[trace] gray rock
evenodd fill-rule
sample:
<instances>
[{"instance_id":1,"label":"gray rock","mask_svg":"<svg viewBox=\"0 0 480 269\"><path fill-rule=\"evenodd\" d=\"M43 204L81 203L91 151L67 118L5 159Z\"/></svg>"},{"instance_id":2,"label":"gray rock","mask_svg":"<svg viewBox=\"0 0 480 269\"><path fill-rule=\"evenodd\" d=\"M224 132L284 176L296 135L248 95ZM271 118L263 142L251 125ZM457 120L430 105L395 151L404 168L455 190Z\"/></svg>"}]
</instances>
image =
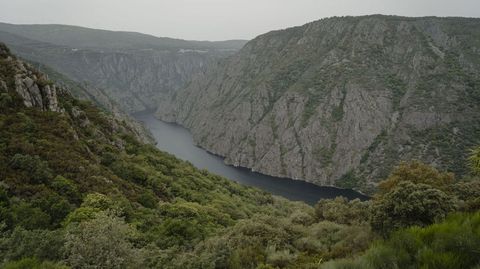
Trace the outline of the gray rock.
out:
<instances>
[{"instance_id":1,"label":"gray rock","mask_svg":"<svg viewBox=\"0 0 480 269\"><path fill-rule=\"evenodd\" d=\"M246 167L271 175L301 179L322 185L334 185L366 190L385 177L395 164L403 160L418 159L460 174L465 173L465 154L470 146L480 142L480 137L475 135L480 125L480 83L475 84L480 74L480 54L470 46L477 43L480 32L480 20L456 18L408 18L385 16L367 16L323 19L303 26L264 34L246 44L242 50L229 59L211 67L205 74L198 75L188 87L177 92L168 99L161 101L156 115L161 119L181 123L192 131L196 143L214 153L225 157L227 163ZM462 36L455 27L466 29L472 34Z\"/></svg>"}]
</instances>

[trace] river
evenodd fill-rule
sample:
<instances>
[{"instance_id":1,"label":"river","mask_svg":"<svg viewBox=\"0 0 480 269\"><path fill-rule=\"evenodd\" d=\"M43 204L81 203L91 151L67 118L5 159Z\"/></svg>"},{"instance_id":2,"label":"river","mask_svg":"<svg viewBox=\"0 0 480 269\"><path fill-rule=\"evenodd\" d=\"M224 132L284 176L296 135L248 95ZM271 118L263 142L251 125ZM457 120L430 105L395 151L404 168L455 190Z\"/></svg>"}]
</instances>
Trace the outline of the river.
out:
<instances>
[{"instance_id":1,"label":"river","mask_svg":"<svg viewBox=\"0 0 480 269\"><path fill-rule=\"evenodd\" d=\"M355 191L346 189L342 189L331 187L321 187L307 182L285 178L274 177L258 173L245 168L237 167L226 165L221 157L211 154L195 145L191 133L185 128L177 124L162 122L149 113L134 114L134 118L144 123L153 135L157 143L157 148L170 153L181 159L188 161L198 168L206 169L213 173L220 175L245 185L256 187L273 194L281 196L294 201L303 201L312 205L316 203L319 199L343 196L352 199L358 198L362 200L367 199L367 197Z\"/></svg>"}]
</instances>

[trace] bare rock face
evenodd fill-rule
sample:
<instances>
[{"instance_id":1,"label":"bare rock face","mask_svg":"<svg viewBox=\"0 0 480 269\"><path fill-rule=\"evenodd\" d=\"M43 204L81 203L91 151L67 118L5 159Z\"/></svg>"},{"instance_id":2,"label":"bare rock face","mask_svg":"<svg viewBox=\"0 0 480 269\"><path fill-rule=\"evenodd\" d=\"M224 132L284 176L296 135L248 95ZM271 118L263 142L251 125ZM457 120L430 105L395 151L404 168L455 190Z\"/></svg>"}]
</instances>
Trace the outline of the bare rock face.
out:
<instances>
[{"instance_id":1,"label":"bare rock face","mask_svg":"<svg viewBox=\"0 0 480 269\"><path fill-rule=\"evenodd\" d=\"M480 142L480 55L479 50L480 20L456 18L407 18L387 16L367 16L324 19L298 27L268 33L253 40L234 56L212 67L204 74L198 75L189 86L160 103L157 114L160 119L177 122L191 129L197 143L212 152L224 156L227 163L246 167L271 175L301 179L321 185L334 185L368 191L375 188L375 183L384 178L395 164L403 160L419 159L441 168L461 174L466 171L465 158L469 148Z\"/></svg>"},{"instance_id":2,"label":"bare rock face","mask_svg":"<svg viewBox=\"0 0 480 269\"><path fill-rule=\"evenodd\" d=\"M3 102L12 102L12 96L18 96L18 103L23 104L25 107L34 108L44 111L50 111L67 114L64 108L60 103L60 98L71 98L72 95L88 95L92 98L83 98L97 103L97 106L102 107L110 112L112 116L107 117L109 121L108 125L113 133L128 133L134 136L140 141L147 143L153 143L154 139L141 123L137 122L121 111L107 98L97 89L93 88L87 90L80 85L74 84L67 85L64 83L54 83L48 79L48 76L35 69L30 65L12 56L9 50L4 44L0 43L0 67L2 72L0 72L0 93L7 93L0 95L0 110ZM91 125L90 121L84 112L77 107L73 106L69 112L72 118L78 121L78 125L85 128ZM73 138L79 140L75 132ZM98 134L99 139L105 135ZM99 93L92 97L91 95L95 93ZM71 88L76 87L75 91Z\"/></svg>"},{"instance_id":3,"label":"bare rock face","mask_svg":"<svg viewBox=\"0 0 480 269\"><path fill-rule=\"evenodd\" d=\"M59 107L57 96L57 89L55 85L40 85L33 79L29 77L25 77L24 78L25 74L17 74L15 77L15 88L17 92L22 98L25 106L28 107L37 107L43 110L48 111L53 111L60 112L61 110Z\"/></svg>"},{"instance_id":4,"label":"bare rock face","mask_svg":"<svg viewBox=\"0 0 480 269\"><path fill-rule=\"evenodd\" d=\"M59 107L59 103L57 93L57 86L50 82L46 76L35 71L32 67L10 55L9 49L4 45L0 43L0 58L2 69L6 71L0 78L0 92L8 92L8 87L7 83L9 80L15 91L21 98L25 106L38 108L44 111L49 111L62 112L63 110Z\"/></svg>"}]
</instances>

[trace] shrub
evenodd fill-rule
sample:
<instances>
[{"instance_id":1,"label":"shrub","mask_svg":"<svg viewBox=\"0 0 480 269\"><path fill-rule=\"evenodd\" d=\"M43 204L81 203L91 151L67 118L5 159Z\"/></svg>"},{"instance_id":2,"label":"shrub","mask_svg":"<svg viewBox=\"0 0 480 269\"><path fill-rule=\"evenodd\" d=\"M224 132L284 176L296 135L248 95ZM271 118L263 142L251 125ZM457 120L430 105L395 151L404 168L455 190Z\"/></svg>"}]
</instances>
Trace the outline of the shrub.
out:
<instances>
[{"instance_id":1,"label":"shrub","mask_svg":"<svg viewBox=\"0 0 480 269\"><path fill-rule=\"evenodd\" d=\"M448 190L450 185L454 183L454 175L451 173L443 173L432 167L418 161L413 161L411 162L404 162L395 168L387 179L379 184L379 187L382 192L385 193L391 190L397 186L400 182L409 181L416 184L421 183L429 185L436 188L444 191Z\"/></svg>"},{"instance_id":2,"label":"shrub","mask_svg":"<svg viewBox=\"0 0 480 269\"><path fill-rule=\"evenodd\" d=\"M18 261L9 262L2 267L4 269L68 269L69 267L51 262L47 261L39 261L38 259L34 258L25 258Z\"/></svg>"},{"instance_id":3,"label":"shrub","mask_svg":"<svg viewBox=\"0 0 480 269\"><path fill-rule=\"evenodd\" d=\"M442 220L447 214L455 209L454 200L449 196L443 192L428 185L424 184L417 184L408 181L401 182L389 192L374 202L371 218L371 225L374 230L385 236L394 230L414 225L423 226L429 225L438 220Z\"/></svg>"},{"instance_id":4,"label":"shrub","mask_svg":"<svg viewBox=\"0 0 480 269\"><path fill-rule=\"evenodd\" d=\"M139 268L139 259L141 259L139 250L135 248L131 242L135 233L133 229L120 218L107 212L98 212L93 219L82 222L77 225L71 225L68 230L65 244L67 257L66 262L74 268Z\"/></svg>"},{"instance_id":5,"label":"shrub","mask_svg":"<svg viewBox=\"0 0 480 269\"><path fill-rule=\"evenodd\" d=\"M315 212L318 220L323 221L329 221L342 224L358 224L368 222L368 219L370 203L368 202L363 202L357 199L350 201L346 198L342 197L338 197L334 199L324 199L319 201L315 206Z\"/></svg>"},{"instance_id":6,"label":"shrub","mask_svg":"<svg viewBox=\"0 0 480 269\"><path fill-rule=\"evenodd\" d=\"M46 230L26 230L20 227L16 227L12 232L7 232L2 235L2 239L0 241L0 260L17 260L26 257L35 257L42 260L58 260L62 259L64 254L63 249L64 240L63 231L59 230L52 231Z\"/></svg>"},{"instance_id":7,"label":"shrub","mask_svg":"<svg viewBox=\"0 0 480 269\"><path fill-rule=\"evenodd\" d=\"M444 221L424 228L420 227L414 227L398 231L393 234L390 239L379 242L371 246L369 250L362 256L352 260L334 261L323 265L321 268L325 269L354 268L419 268L452 269L475 268L480 262L480 255L478 255L478 249L480 249L480 213L474 214L455 214L450 216Z\"/></svg>"},{"instance_id":8,"label":"shrub","mask_svg":"<svg viewBox=\"0 0 480 269\"><path fill-rule=\"evenodd\" d=\"M51 220L50 216L39 208L38 207L34 207L30 204L25 202L20 202L20 203L12 205L11 209L13 221L15 224L29 230L38 229L44 229L49 228Z\"/></svg>"},{"instance_id":9,"label":"shrub","mask_svg":"<svg viewBox=\"0 0 480 269\"><path fill-rule=\"evenodd\" d=\"M48 179L52 178L52 173L48 166L46 162L41 160L39 156L34 156L18 154L15 154L12 158L10 162L10 166L11 168L25 172L29 177L31 183L39 184L40 183L45 183Z\"/></svg>"}]
</instances>

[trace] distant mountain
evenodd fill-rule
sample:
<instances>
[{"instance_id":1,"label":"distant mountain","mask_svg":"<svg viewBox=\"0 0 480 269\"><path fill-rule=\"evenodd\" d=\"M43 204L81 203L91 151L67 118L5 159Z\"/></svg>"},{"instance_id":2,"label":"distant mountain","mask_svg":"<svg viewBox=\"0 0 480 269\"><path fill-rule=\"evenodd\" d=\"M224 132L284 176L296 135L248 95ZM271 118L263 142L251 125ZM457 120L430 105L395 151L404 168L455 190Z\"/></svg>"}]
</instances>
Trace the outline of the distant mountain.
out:
<instances>
[{"instance_id":1,"label":"distant mountain","mask_svg":"<svg viewBox=\"0 0 480 269\"><path fill-rule=\"evenodd\" d=\"M192 41L156 37L138 33L98 30L72 26L56 25L22 25L0 24L0 40L10 46L13 52L27 60L44 64L81 83L85 82L101 90L125 111L132 112L156 109L159 102L168 94L186 86L194 74L203 72L206 66L218 60L232 54L243 45L246 41L234 41L214 42Z\"/></svg>"},{"instance_id":2,"label":"distant mountain","mask_svg":"<svg viewBox=\"0 0 480 269\"><path fill-rule=\"evenodd\" d=\"M367 190L375 187L375 182L385 177L393 166L404 160L415 158L461 175L466 169L464 160L469 148L480 142L480 19L456 18L410 18L379 15L375 16L330 18L317 21L301 26L264 34L249 42L235 55L213 67L206 74L198 76L186 89L177 92L160 104L157 115L164 120L177 122L191 129L197 143L212 152L226 157L226 162L271 175L301 179L323 185L332 185Z\"/></svg>"},{"instance_id":3,"label":"distant mountain","mask_svg":"<svg viewBox=\"0 0 480 269\"><path fill-rule=\"evenodd\" d=\"M89 48L112 49L208 49L231 50L238 50L248 41L244 40L231 40L214 42L206 41L192 41L163 37L157 37L150 35L134 32L114 31L94 29L76 26L52 24L41 25L37 24L27 25L18 25L14 24L0 23L0 31L11 33L20 36L52 44L85 49Z\"/></svg>"}]
</instances>

